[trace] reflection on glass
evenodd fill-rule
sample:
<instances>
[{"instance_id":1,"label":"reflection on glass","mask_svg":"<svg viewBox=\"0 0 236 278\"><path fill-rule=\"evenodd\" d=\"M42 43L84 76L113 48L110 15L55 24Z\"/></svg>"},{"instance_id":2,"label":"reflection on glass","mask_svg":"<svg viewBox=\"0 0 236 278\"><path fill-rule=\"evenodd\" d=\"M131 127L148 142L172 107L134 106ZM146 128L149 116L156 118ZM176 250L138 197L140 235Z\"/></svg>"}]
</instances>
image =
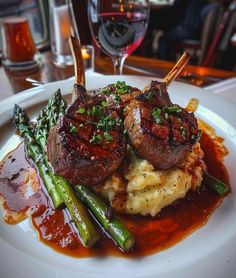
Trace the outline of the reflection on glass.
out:
<instances>
[{"instance_id":1,"label":"reflection on glass","mask_svg":"<svg viewBox=\"0 0 236 278\"><path fill-rule=\"evenodd\" d=\"M90 28L96 43L105 53L112 57L114 68L116 74L122 74L123 63L126 57L127 57L136 50L143 40L147 28L149 16L149 2L146 0L115 0L111 1L99 0L89 0L88 5L88 12Z\"/></svg>"}]
</instances>

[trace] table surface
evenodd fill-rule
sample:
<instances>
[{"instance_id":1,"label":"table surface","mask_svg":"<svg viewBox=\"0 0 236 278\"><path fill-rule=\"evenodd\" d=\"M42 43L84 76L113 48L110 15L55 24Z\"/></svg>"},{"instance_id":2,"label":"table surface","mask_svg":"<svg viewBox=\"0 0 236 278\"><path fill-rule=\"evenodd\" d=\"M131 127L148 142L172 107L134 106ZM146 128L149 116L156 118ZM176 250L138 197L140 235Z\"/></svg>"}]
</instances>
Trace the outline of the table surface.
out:
<instances>
[{"instance_id":1,"label":"table surface","mask_svg":"<svg viewBox=\"0 0 236 278\"><path fill-rule=\"evenodd\" d=\"M58 67L53 64L53 58L51 52L46 52L42 54L44 63L40 69L34 72L28 73L21 72L19 73L12 73L0 66L0 100L18 93L22 91L34 87L31 82L26 81L26 78L30 78L43 83L53 82L53 81L66 79L74 75L74 70L73 66L62 68ZM173 62L164 61L136 56L131 56L125 61L124 74L157 76L156 77L160 78L164 77L173 66ZM208 85L230 77L236 76L236 72L225 71L209 68L187 65L182 73L182 75L179 80L198 86ZM95 62L95 70L100 73L105 74L113 74L113 69L110 57L96 57Z\"/></svg>"}]
</instances>

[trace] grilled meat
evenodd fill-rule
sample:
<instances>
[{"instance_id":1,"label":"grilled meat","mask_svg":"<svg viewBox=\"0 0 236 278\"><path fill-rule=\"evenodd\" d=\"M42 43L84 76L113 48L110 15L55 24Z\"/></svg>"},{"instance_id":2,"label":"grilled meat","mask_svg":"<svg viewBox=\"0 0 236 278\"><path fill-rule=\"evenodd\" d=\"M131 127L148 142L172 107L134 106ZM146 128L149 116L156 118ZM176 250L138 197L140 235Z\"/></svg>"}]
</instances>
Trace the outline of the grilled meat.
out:
<instances>
[{"instance_id":1,"label":"grilled meat","mask_svg":"<svg viewBox=\"0 0 236 278\"><path fill-rule=\"evenodd\" d=\"M125 107L129 104L129 102L141 93L141 91L135 87L130 86L123 82L118 81L117 83L111 84L99 90L94 92L94 95L101 96L105 98L107 102L109 107L117 112L121 118L124 118L124 111Z\"/></svg>"},{"instance_id":2,"label":"grilled meat","mask_svg":"<svg viewBox=\"0 0 236 278\"><path fill-rule=\"evenodd\" d=\"M189 113L183 108L177 105L173 105L170 99L164 83L153 81L150 87L136 97L129 103L124 124L129 136L130 143L140 157L149 161L153 164L155 168L162 169L168 169L180 165L184 160L186 156L199 138L199 134L197 121L193 113Z\"/></svg>"},{"instance_id":3,"label":"grilled meat","mask_svg":"<svg viewBox=\"0 0 236 278\"><path fill-rule=\"evenodd\" d=\"M62 176L69 180L72 184L95 185L102 182L117 169L125 156L126 148L126 138L123 134L123 123L116 111L106 104L107 102L103 95L97 95L91 96L81 85L75 85L75 89L78 97L75 101L68 109L63 117L62 116L57 124L50 132L48 140L47 152L49 160L57 174Z\"/></svg>"}]
</instances>

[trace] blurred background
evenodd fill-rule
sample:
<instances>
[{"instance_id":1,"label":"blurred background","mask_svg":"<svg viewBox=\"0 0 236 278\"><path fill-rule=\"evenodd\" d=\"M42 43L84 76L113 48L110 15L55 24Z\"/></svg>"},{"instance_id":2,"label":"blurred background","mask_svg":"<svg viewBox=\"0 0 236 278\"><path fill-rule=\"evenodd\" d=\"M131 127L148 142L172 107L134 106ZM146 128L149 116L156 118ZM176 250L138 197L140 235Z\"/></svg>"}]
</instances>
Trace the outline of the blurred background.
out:
<instances>
[{"instance_id":1,"label":"blurred background","mask_svg":"<svg viewBox=\"0 0 236 278\"><path fill-rule=\"evenodd\" d=\"M175 61L182 54L184 50L188 50L193 57L191 63L196 65L236 71L236 1L224 0L213 0L209 1L201 0L151 0L150 18L148 30L144 40L141 46L134 54L135 55L150 57L163 60ZM49 7L49 0L0 0L0 19L14 15L27 17L32 33L38 49L42 51L50 48ZM72 0L73 7L75 12L75 17L82 44L93 44L92 39L87 21L87 0ZM103 55L100 51L96 50L96 55ZM1 55L1 40L0 42L0 57Z\"/></svg>"}]
</instances>

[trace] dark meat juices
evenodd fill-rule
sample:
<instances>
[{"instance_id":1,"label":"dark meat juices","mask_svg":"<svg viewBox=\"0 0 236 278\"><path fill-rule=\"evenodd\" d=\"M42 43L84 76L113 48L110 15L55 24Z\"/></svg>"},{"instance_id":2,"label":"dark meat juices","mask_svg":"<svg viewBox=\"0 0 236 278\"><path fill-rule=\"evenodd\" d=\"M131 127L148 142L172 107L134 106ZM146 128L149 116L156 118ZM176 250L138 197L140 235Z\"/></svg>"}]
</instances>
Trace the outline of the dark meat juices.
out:
<instances>
[{"instance_id":1,"label":"dark meat juices","mask_svg":"<svg viewBox=\"0 0 236 278\"><path fill-rule=\"evenodd\" d=\"M0 167L0 194L5 201L4 207L8 214L7 222L13 224L26 217L26 211L29 207L32 214L32 222L39 235L40 240L52 248L64 254L76 257L88 257L112 255L130 257L138 257L152 254L172 246L183 239L195 230L204 225L214 210L221 202L224 198L208 190L203 185L199 192L189 192L185 198L170 206L162 210L156 218L136 216L119 215L134 235L136 240L135 250L127 254L123 254L105 234L101 238L98 244L93 249L87 249L81 246L76 230L70 220L66 210L54 210L44 188L39 189L39 182L36 178L36 172L25 159L24 147L22 143L18 148L6 156ZM219 178L226 183L229 183L228 174L222 162L222 152L219 156L219 148L216 148L213 140L204 132L201 139L201 145L205 153L205 160L209 173ZM29 189L22 187L22 182L23 176L27 181L33 180L33 182L28 182Z\"/></svg>"}]
</instances>

